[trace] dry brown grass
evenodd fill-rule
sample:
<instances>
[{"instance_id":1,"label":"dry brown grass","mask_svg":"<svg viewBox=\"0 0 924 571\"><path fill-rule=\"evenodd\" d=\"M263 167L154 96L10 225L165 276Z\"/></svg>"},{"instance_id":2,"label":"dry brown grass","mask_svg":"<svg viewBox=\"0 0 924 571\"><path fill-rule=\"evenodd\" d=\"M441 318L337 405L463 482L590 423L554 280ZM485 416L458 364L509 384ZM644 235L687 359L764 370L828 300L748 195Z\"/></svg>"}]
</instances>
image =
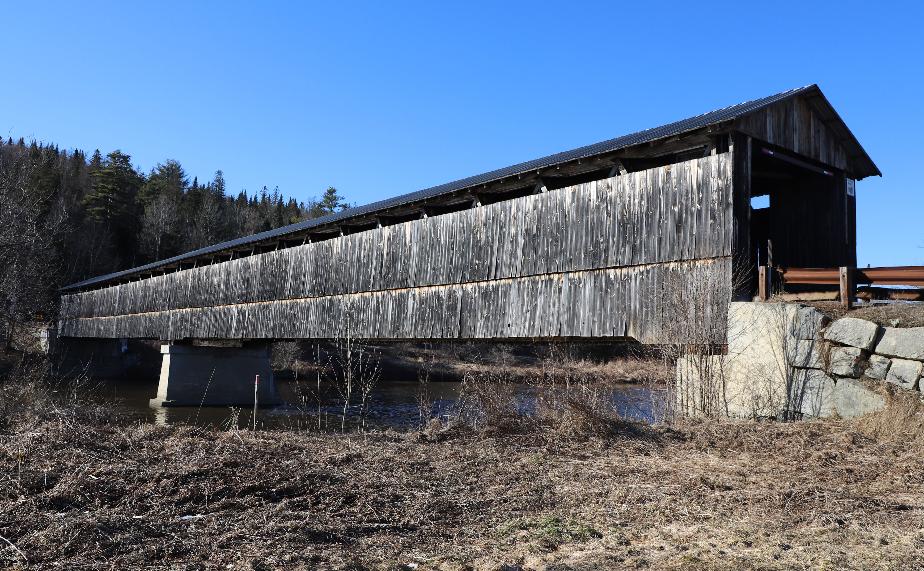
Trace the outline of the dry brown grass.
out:
<instances>
[{"instance_id":1,"label":"dry brown grass","mask_svg":"<svg viewBox=\"0 0 924 571\"><path fill-rule=\"evenodd\" d=\"M186 427L123 426L94 423L63 424L52 419L38 420L0 437L0 534L18 549L0 544L0 558L8 565L34 569L61 568L258 569L501 569L504 564L529 569L647 568L652 569L912 569L924 565L924 448L907 438L877 438L876 424L824 421L787 424L701 421L588 439L545 439L534 434L488 437L452 430L434 440L415 433L317 434L274 432L214 432ZM903 425L908 434L920 425Z\"/></svg>"},{"instance_id":2,"label":"dry brown grass","mask_svg":"<svg viewBox=\"0 0 924 571\"><path fill-rule=\"evenodd\" d=\"M883 383L876 383L877 391L886 398L887 404L884 409L867 415L857 420L858 427L864 434L883 442L901 442L913 444L920 446L924 449L924 403L919 392L899 389L894 385Z\"/></svg>"},{"instance_id":3,"label":"dry brown grass","mask_svg":"<svg viewBox=\"0 0 924 571\"><path fill-rule=\"evenodd\" d=\"M661 382L672 377L672 370L652 349L629 343L615 343L610 346L589 343L573 342L531 346L510 343L484 344L398 344L379 347L383 357L393 362L416 368L429 368L431 375L447 380L463 378L467 375L494 374L500 369L510 378L519 382L526 382L540 375L551 374L558 376L579 376L604 382L638 383ZM592 355L597 348L600 355Z\"/></svg>"},{"instance_id":4,"label":"dry brown grass","mask_svg":"<svg viewBox=\"0 0 924 571\"><path fill-rule=\"evenodd\" d=\"M446 421L449 428L464 426L478 433L494 436L509 434L530 434L547 439L602 437L628 434L636 431L637 423L626 421L617 408L622 384L601 380L595 372L585 367L574 366L570 359L547 358L532 376L523 377L522 371L513 372L508 367L489 372L470 372L464 376L456 402ZM432 424L427 431L432 432Z\"/></svg>"},{"instance_id":5,"label":"dry brown grass","mask_svg":"<svg viewBox=\"0 0 924 571\"><path fill-rule=\"evenodd\" d=\"M898 303L871 305L847 310L842 307L839 302L812 302L806 304L815 307L833 319L847 316L860 318L872 321L882 326L895 327L924 327L924 303Z\"/></svg>"},{"instance_id":6,"label":"dry brown grass","mask_svg":"<svg viewBox=\"0 0 924 571\"><path fill-rule=\"evenodd\" d=\"M673 370L663 359L648 357L625 357L604 361L593 361L586 359L563 360L546 366L551 369L550 373L560 377L568 375L574 376L579 375L589 380L605 382L637 383L641 384L652 383L662 383L666 380L672 378Z\"/></svg>"},{"instance_id":7,"label":"dry brown grass","mask_svg":"<svg viewBox=\"0 0 924 571\"><path fill-rule=\"evenodd\" d=\"M3 370L0 374L0 434L10 431L20 430L25 426L47 420L54 420L62 424L104 422L115 418L110 408L98 405L93 402L96 384L80 372L63 378L55 373L50 363L44 358L17 353L5 353L0 356L0 366Z\"/></svg>"}]
</instances>

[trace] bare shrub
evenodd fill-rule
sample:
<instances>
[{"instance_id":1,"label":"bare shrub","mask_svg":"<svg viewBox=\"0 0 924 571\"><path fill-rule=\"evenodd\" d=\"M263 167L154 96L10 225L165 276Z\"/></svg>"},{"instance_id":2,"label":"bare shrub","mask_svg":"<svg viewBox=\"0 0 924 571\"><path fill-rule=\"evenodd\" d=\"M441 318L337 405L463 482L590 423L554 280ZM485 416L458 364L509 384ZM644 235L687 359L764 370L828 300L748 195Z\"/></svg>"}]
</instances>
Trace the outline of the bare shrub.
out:
<instances>
[{"instance_id":1,"label":"bare shrub","mask_svg":"<svg viewBox=\"0 0 924 571\"><path fill-rule=\"evenodd\" d=\"M504 432L518 432L523 429L524 417L518 397L518 386L503 368L497 372L466 373L460 385L459 394L452 416L453 422L470 426L475 429L493 433Z\"/></svg>"},{"instance_id":2,"label":"bare shrub","mask_svg":"<svg viewBox=\"0 0 924 571\"><path fill-rule=\"evenodd\" d=\"M748 382L746 387L736 387L737 412L746 413L749 418L778 417L784 420L801 419L803 409L811 406L812 395L807 384L808 376L794 374L793 365L799 345L793 338L793 306L782 303L770 302L762 305L761 319L749 321L739 318L734 330L728 333L744 339L752 339L752 346L746 346L739 349L741 353L731 356L737 360L732 365L737 371L737 377L747 377Z\"/></svg>"},{"instance_id":3,"label":"bare shrub","mask_svg":"<svg viewBox=\"0 0 924 571\"><path fill-rule=\"evenodd\" d=\"M726 343L728 303L740 292L748 290L751 279L749 274L750 264L729 259L726 271L716 272L713 266L694 264L685 272L676 271L667 278L660 291L655 292L662 312L663 336L669 342L664 345L662 354L667 366L676 370L675 382L669 385L665 419L680 415L701 415L711 417L727 416L728 409L726 380L722 366L721 345Z\"/></svg>"},{"instance_id":4,"label":"bare shrub","mask_svg":"<svg viewBox=\"0 0 924 571\"><path fill-rule=\"evenodd\" d=\"M241 409L232 405L229 409L229 417L222 423L222 428L227 431L236 432L240 429L241 415Z\"/></svg>"},{"instance_id":5,"label":"bare shrub","mask_svg":"<svg viewBox=\"0 0 924 571\"><path fill-rule=\"evenodd\" d=\"M308 352L308 361L301 360L302 351L298 343L274 343L274 369L278 366L293 372L295 382L292 387L296 395L296 402L290 403L299 414L293 415L299 428L313 426L319 431L327 429L329 416L324 405L333 395L338 403L339 415L335 413L330 416L339 416L340 431L347 432L347 418L357 418L360 430L365 430L368 418L370 399L382 376L381 355L379 349L356 340L353 331L353 312L351 307L347 306L337 325L336 337L329 342L317 342ZM305 373L305 383L299 377Z\"/></svg>"},{"instance_id":6,"label":"bare shrub","mask_svg":"<svg viewBox=\"0 0 924 571\"><path fill-rule=\"evenodd\" d=\"M616 407L617 385L594 377L594 373L584 374L570 362L572 356L568 346L552 347L541 363L541 371L524 382L511 374L509 368L499 367L494 371L470 372L464 377L453 418L454 422L467 426L487 434L528 433L536 434L548 439L614 435L630 431L634 425L622 417Z\"/></svg>"},{"instance_id":7,"label":"bare shrub","mask_svg":"<svg viewBox=\"0 0 924 571\"><path fill-rule=\"evenodd\" d=\"M549 436L579 437L612 435L624 431L629 424L616 408L618 384L606 377L600 377L596 368L582 366L585 361L575 359L570 345L551 347L546 358L542 362L543 373L530 382L535 401L535 418L538 428Z\"/></svg>"},{"instance_id":8,"label":"bare shrub","mask_svg":"<svg viewBox=\"0 0 924 571\"><path fill-rule=\"evenodd\" d=\"M338 392L342 403L341 431L346 432L346 420L352 407L356 407L361 429L365 429L369 398L373 390L381 378L381 360L379 352L358 342L346 328L346 334L335 340L333 348L329 355L329 365L323 369Z\"/></svg>"},{"instance_id":9,"label":"bare shrub","mask_svg":"<svg viewBox=\"0 0 924 571\"><path fill-rule=\"evenodd\" d=\"M614 435L622 430L627 424L615 408L613 394L609 387L599 383L578 380L565 386L557 386L551 383L538 386L536 393L536 418L540 429L548 435L571 437L600 436Z\"/></svg>"},{"instance_id":10,"label":"bare shrub","mask_svg":"<svg viewBox=\"0 0 924 571\"><path fill-rule=\"evenodd\" d=\"M338 422L341 432L346 432L348 418L357 418L360 430L366 428L371 396L381 379L382 374L380 353L377 348L366 345L349 336L345 336L328 343L317 343L310 351L311 362L295 360L295 382L290 385L296 399L287 403L296 410L291 416L297 428L327 430L330 426L329 421ZM340 413L326 410L325 403L335 404Z\"/></svg>"},{"instance_id":11,"label":"bare shrub","mask_svg":"<svg viewBox=\"0 0 924 571\"><path fill-rule=\"evenodd\" d=\"M665 308L673 318L664 321L668 324L667 336L672 342L665 350L666 359L676 364L676 382L671 384L673 394L668 400L674 408L669 416L686 415L718 417L774 418L788 420L820 415L824 408L824 384L795 362L820 353L823 361L827 360L824 343L817 347L811 338L802 338L798 328L804 327L799 306L772 300L766 303L729 306L735 295L749 291L750 277L744 273L749 264L732 264L730 282L719 276L693 272L668 283L664 294Z\"/></svg>"},{"instance_id":12,"label":"bare shrub","mask_svg":"<svg viewBox=\"0 0 924 571\"><path fill-rule=\"evenodd\" d=\"M418 380L418 387L415 397L418 410L419 422L421 427L425 427L432 418L434 401L430 385L431 375L436 363L436 356L431 353L428 353L418 359L419 366L417 370Z\"/></svg>"},{"instance_id":13,"label":"bare shrub","mask_svg":"<svg viewBox=\"0 0 924 571\"><path fill-rule=\"evenodd\" d=\"M283 371L292 372L296 379L301 368L300 363L301 349L299 343L291 341L285 342L274 342L271 346L271 366L274 371Z\"/></svg>"},{"instance_id":14,"label":"bare shrub","mask_svg":"<svg viewBox=\"0 0 924 571\"><path fill-rule=\"evenodd\" d=\"M72 425L82 422L97 422L111 417L111 411L95 403L95 389L98 385L83 371L64 376L55 371L49 360L44 357L21 355L13 367L0 380L0 432L10 432L41 421L53 420L63 425Z\"/></svg>"}]
</instances>

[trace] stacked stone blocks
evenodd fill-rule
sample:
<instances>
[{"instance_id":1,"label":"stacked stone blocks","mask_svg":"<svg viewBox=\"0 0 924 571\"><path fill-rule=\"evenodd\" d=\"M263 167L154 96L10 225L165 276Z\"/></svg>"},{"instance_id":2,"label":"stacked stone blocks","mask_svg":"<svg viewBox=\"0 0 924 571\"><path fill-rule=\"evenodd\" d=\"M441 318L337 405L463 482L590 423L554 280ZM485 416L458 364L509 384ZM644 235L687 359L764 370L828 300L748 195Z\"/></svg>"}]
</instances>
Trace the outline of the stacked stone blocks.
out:
<instances>
[{"instance_id":1,"label":"stacked stone blocks","mask_svg":"<svg viewBox=\"0 0 924 571\"><path fill-rule=\"evenodd\" d=\"M830 344L831 358L827 371L836 377L857 378L864 376L869 379L888 382L906 390L919 390L924 370L924 327L905 328L881 327L873 322L852 317L846 317L834 321L824 332L824 341Z\"/></svg>"},{"instance_id":2,"label":"stacked stone blocks","mask_svg":"<svg viewBox=\"0 0 924 571\"><path fill-rule=\"evenodd\" d=\"M728 348L726 354L710 356L710 371L720 370L720 384L711 378L708 383L690 359L680 359L677 370L678 389L689 393L689 387L723 386L726 412L729 416L752 418L758 417L797 418L835 416L856 417L885 407L885 400L872 384L885 382L907 390L922 390L924 371L924 327L911 328L881 327L874 322L854 317L844 317L832 321L813 307L793 304L737 302L730 304L728 316ZM698 414L694 403L682 402L680 407L688 413Z\"/></svg>"}]
</instances>

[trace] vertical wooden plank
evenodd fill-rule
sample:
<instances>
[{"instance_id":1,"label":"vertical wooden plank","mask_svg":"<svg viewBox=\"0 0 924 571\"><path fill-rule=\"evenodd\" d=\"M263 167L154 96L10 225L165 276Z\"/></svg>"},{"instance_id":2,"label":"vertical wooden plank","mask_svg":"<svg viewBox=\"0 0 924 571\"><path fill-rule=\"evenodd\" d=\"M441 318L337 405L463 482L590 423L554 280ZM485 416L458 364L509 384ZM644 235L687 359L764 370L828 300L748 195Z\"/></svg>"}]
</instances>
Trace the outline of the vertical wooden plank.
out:
<instances>
[{"instance_id":1,"label":"vertical wooden plank","mask_svg":"<svg viewBox=\"0 0 924 571\"><path fill-rule=\"evenodd\" d=\"M759 299L762 301L768 301L770 296L770 285L769 281L770 277L770 267L761 264L758 269L758 279Z\"/></svg>"},{"instance_id":2,"label":"vertical wooden plank","mask_svg":"<svg viewBox=\"0 0 924 571\"><path fill-rule=\"evenodd\" d=\"M731 134L732 178L732 229L731 244L732 260L733 300L748 300L754 289L752 282L753 272L751 268L753 264L751 252L750 237L751 163L751 138L738 132Z\"/></svg>"},{"instance_id":3,"label":"vertical wooden plank","mask_svg":"<svg viewBox=\"0 0 924 571\"><path fill-rule=\"evenodd\" d=\"M845 266L839 268L840 285L839 288L839 293L842 306L847 309L851 308L856 295L854 276L854 268Z\"/></svg>"}]
</instances>

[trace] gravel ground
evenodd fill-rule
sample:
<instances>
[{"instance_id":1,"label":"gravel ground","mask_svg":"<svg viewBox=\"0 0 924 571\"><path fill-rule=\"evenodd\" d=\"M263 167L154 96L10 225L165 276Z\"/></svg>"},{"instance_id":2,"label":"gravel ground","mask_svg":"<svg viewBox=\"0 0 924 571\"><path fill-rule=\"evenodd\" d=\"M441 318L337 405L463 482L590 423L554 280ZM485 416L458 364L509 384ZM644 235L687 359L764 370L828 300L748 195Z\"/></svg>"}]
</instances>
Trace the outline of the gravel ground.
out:
<instances>
[{"instance_id":1,"label":"gravel ground","mask_svg":"<svg viewBox=\"0 0 924 571\"><path fill-rule=\"evenodd\" d=\"M530 434L487 435L433 426L421 433L313 434L278 431L210 431L188 427L126 426L98 417L65 414L21 424L0 434L0 562L8 567L28 569L215 569L589 569L612 568L677 569L909 569L924 566L924 446L901 431L922 428L917 404L907 405L857 423L830 420L787 424L692 421L669 428L637 426L607 438L566 439Z\"/></svg>"}]
</instances>

